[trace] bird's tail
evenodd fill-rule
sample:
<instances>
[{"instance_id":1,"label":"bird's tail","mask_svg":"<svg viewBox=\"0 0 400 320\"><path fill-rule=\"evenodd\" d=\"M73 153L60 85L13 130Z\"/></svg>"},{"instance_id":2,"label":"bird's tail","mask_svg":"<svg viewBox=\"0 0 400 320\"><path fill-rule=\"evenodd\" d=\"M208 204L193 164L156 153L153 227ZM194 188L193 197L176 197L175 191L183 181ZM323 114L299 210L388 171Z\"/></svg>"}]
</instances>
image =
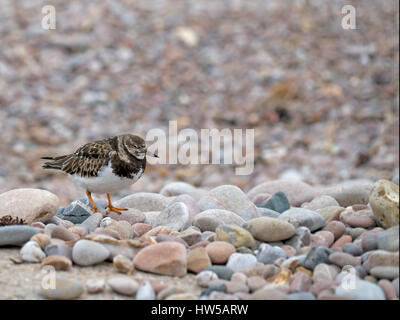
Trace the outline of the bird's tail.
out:
<instances>
[{"instance_id":1,"label":"bird's tail","mask_svg":"<svg viewBox=\"0 0 400 320\"><path fill-rule=\"evenodd\" d=\"M45 162L42 166L42 168L47 169L51 169L62 170L62 167L65 160L68 156L60 156L58 157L43 157L40 159L47 160L51 160L53 161Z\"/></svg>"}]
</instances>

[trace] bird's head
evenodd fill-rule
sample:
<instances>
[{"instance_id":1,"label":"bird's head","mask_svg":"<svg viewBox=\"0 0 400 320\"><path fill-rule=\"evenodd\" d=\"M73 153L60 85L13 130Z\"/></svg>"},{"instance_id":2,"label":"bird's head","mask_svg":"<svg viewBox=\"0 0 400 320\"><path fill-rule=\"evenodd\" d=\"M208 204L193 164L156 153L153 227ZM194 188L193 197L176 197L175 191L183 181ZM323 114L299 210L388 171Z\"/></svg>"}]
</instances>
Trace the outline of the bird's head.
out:
<instances>
[{"instance_id":1,"label":"bird's head","mask_svg":"<svg viewBox=\"0 0 400 320\"><path fill-rule=\"evenodd\" d=\"M134 157L139 160L143 160L145 158L146 154L158 158L158 155L155 154L147 150L147 147L145 141L140 137L136 135L128 134L123 136L122 141L124 147L128 153Z\"/></svg>"}]
</instances>

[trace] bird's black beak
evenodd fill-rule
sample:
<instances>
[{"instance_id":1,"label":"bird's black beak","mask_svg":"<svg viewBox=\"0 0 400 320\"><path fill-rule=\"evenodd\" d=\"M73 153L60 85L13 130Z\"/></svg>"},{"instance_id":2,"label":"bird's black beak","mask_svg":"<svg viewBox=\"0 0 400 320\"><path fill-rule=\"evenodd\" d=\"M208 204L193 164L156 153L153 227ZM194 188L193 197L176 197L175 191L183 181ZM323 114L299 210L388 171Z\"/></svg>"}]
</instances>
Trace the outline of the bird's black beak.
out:
<instances>
[{"instance_id":1,"label":"bird's black beak","mask_svg":"<svg viewBox=\"0 0 400 320\"><path fill-rule=\"evenodd\" d=\"M158 158L160 157L156 154L148 150L147 151L146 153L148 153L146 154L152 157Z\"/></svg>"}]
</instances>

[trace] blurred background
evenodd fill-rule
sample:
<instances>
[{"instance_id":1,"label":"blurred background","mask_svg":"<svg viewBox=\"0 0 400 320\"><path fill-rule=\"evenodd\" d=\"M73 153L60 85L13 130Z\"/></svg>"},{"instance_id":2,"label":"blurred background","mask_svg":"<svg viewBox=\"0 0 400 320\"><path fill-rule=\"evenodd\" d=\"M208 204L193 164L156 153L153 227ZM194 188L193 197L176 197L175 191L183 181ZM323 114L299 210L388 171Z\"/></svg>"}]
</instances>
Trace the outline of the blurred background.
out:
<instances>
[{"instance_id":1,"label":"blurred background","mask_svg":"<svg viewBox=\"0 0 400 320\"><path fill-rule=\"evenodd\" d=\"M397 0L328 1L236 0L72 0L66 1L0 0L0 193L19 186L44 188L57 194L64 204L83 195L63 173L42 170L40 156L67 154L86 142L126 132L144 135L152 128L168 129L168 121L177 119L179 128L244 128L255 129L255 171L249 176L236 176L234 165L149 165L145 175L129 190L122 191L121 195L139 191L157 191L169 181L184 181L207 188L222 184L234 184L246 190L257 184L273 179L300 179L314 185L327 185L350 179L391 179L398 174L399 150L399 5ZM41 27L42 7L49 4L56 8L56 30L46 30ZM356 30L343 30L341 9L347 3L356 8Z\"/></svg>"}]
</instances>

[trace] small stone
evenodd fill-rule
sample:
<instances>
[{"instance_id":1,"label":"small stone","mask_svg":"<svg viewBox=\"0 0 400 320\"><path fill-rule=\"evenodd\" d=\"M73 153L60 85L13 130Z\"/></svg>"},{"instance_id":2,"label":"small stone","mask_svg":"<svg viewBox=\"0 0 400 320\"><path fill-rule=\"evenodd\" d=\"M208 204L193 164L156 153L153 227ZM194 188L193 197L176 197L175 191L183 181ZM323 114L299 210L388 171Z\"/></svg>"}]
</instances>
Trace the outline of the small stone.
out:
<instances>
[{"instance_id":1,"label":"small stone","mask_svg":"<svg viewBox=\"0 0 400 320\"><path fill-rule=\"evenodd\" d=\"M15 219L21 221L25 224L30 224L37 221L46 221L52 217L56 212L59 206L59 198L54 194L46 190L27 188L22 188L18 189L14 189L0 194L1 211L0 216L0 222L4 219L8 218L11 219Z\"/></svg>"},{"instance_id":2,"label":"small stone","mask_svg":"<svg viewBox=\"0 0 400 320\"><path fill-rule=\"evenodd\" d=\"M332 232L324 230L322 230L312 235L311 246L316 246L314 245L321 246L329 247L333 244L334 240L334 236Z\"/></svg>"},{"instance_id":3,"label":"small stone","mask_svg":"<svg viewBox=\"0 0 400 320\"><path fill-rule=\"evenodd\" d=\"M283 250L279 247L275 246L271 246L267 245L269 246L264 246L259 252L257 255L257 261L258 261L265 264L273 264L277 259L282 258L286 258L286 254L284 250Z\"/></svg>"},{"instance_id":4,"label":"small stone","mask_svg":"<svg viewBox=\"0 0 400 320\"><path fill-rule=\"evenodd\" d=\"M122 214L117 213L112 211L107 214L110 218L116 221L125 221L132 225L139 223L143 223L145 221L146 217L144 213L139 210L131 208L127 210L122 212Z\"/></svg>"},{"instance_id":5,"label":"small stone","mask_svg":"<svg viewBox=\"0 0 400 320\"><path fill-rule=\"evenodd\" d=\"M180 277L185 275L187 270L187 259L185 246L180 243L174 242L163 242L150 245L140 250L134 258L134 264L136 268L145 271L159 274L176 276Z\"/></svg>"},{"instance_id":6,"label":"small stone","mask_svg":"<svg viewBox=\"0 0 400 320\"><path fill-rule=\"evenodd\" d=\"M134 234L134 236L139 237L140 237L144 234L152 229L152 226L148 224L142 223L136 223L132 225L133 230Z\"/></svg>"},{"instance_id":7,"label":"small stone","mask_svg":"<svg viewBox=\"0 0 400 320\"><path fill-rule=\"evenodd\" d=\"M336 199L340 206L345 207L350 206L356 204L367 204L368 202L370 192L372 188L372 182L365 180L350 180L331 187L321 188L321 194L328 195Z\"/></svg>"},{"instance_id":8,"label":"small stone","mask_svg":"<svg viewBox=\"0 0 400 320\"><path fill-rule=\"evenodd\" d=\"M234 293L241 292L248 293L249 291L249 289L246 283L235 281L231 281L226 283L227 293Z\"/></svg>"},{"instance_id":9,"label":"small stone","mask_svg":"<svg viewBox=\"0 0 400 320\"><path fill-rule=\"evenodd\" d=\"M295 227L290 223L273 218L265 217L258 217L260 218L253 219L244 224L243 227L251 233L255 239L262 241L268 242L272 242L284 240L291 238L296 232Z\"/></svg>"},{"instance_id":10,"label":"small stone","mask_svg":"<svg viewBox=\"0 0 400 320\"><path fill-rule=\"evenodd\" d=\"M234 272L232 269L226 266L222 266L214 265L205 269L205 271L211 271L217 274L218 278L220 279L229 280L227 281L231 280L231 278Z\"/></svg>"},{"instance_id":11,"label":"small stone","mask_svg":"<svg viewBox=\"0 0 400 320\"><path fill-rule=\"evenodd\" d=\"M281 291L276 289L268 288L265 287L252 293L250 297L251 300L288 300L289 296Z\"/></svg>"},{"instance_id":12,"label":"small stone","mask_svg":"<svg viewBox=\"0 0 400 320\"><path fill-rule=\"evenodd\" d=\"M285 242L286 244L292 246L297 252L300 248L311 245L311 235L310 230L306 227L298 227L296 230L296 234L291 238Z\"/></svg>"},{"instance_id":13,"label":"small stone","mask_svg":"<svg viewBox=\"0 0 400 320\"><path fill-rule=\"evenodd\" d=\"M178 294L173 294L171 295L167 298L164 300L198 300L198 296L192 293L182 293Z\"/></svg>"},{"instance_id":14,"label":"small stone","mask_svg":"<svg viewBox=\"0 0 400 320\"><path fill-rule=\"evenodd\" d=\"M375 250L378 248L377 235L371 234L372 235L365 236L361 241L361 246L364 252Z\"/></svg>"},{"instance_id":15,"label":"small stone","mask_svg":"<svg viewBox=\"0 0 400 320\"><path fill-rule=\"evenodd\" d=\"M161 211L165 209L169 204L172 200L160 194L154 193L140 192L138 193L132 194L121 199L114 203L115 207L129 208L133 208L143 212L157 211Z\"/></svg>"},{"instance_id":16,"label":"small stone","mask_svg":"<svg viewBox=\"0 0 400 320\"><path fill-rule=\"evenodd\" d=\"M377 221L380 225L386 229L394 226L399 225L399 186L392 182L387 180L378 180L374 185L369 197L369 201L372 209Z\"/></svg>"},{"instance_id":17,"label":"small stone","mask_svg":"<svg viewBox=\"0 0 400 320\"><path fill-rule=\"evenodd\" d=\"M309 292L313 294L314 296L318 296L322 291L326 290L333 291L334 293L334 289L338 284L339 283L335 280L323 280L315 282L311 287L310 286Z\"/></svg>"},{"instance_id":18,"label":"small stone","mask_svg":"<svg viewBox=\"0 0 400 320\"><path fill-rule=\"evenodd\" d=\"M295 292L297 293L293 293L289 294L289 299L292 300L315 300L315 296L312 293L308 292Z\"/></svg>"},{"instance_id":19,"label":"small stone","mask_svg":"<svg viewBox=\"0 0 400 320\"><path fill-rule=\"evenodd\" d=\"M234 273L231 278L231 281L236 282L241 282L246 284L247 282L248 277L244 273L240 272L234 272Z\"/></svg>"},{"instance_id":20,"label":"small stone","mask_svg":"<svg viewBox=\"0 0 400 320\"><path fill-rule=\"evenodd\" d=\"M290 202L291 206L299 206L305 202L310 201L314 198L317 194L313 187L301 181L281 180L276 180L272 181L269 181L262 184L258 185L251 189L248 193L249 198L253 198L259 194L274 194L280 191L284 193Z\"/></svg>"},{"instance_id":21,"label":"small stone","mask_svg":"<svg viewBox=\"0 0 400 320\"><path fill-rule=\"evenodd\" d=\"M38 233L39 233L39 229L30 226L18 225L12 225L8 226L0 226L0 246L4 246L9 245L17 246L22 245L32 238L31 237Z\"/></svg>"},{"instance_id":22,"label":"small stone","mask_svg":"<svg viewBox=\"0 0 400 320\"><path fill-rule=\"evenodd\" d=\"M156 298L155 292L154 291L149 281L143 281L140 285L136 294L136 300L155 300Z\"/></svg>"},{"instance_id":23,"label":"small stone","mask_svg":"<svg viewBox=\"0 0 400 320\"><path fill-rule=\"evenodd\" d=\"M339 217L341 213L345 210L345 208L338 206L331 206L321 209L317 209L316 212L322 216L326 223L328 223L332 221L336 221L339 220Z\"/></svg>"},{"instance_id":24,"label":"small stone","mask_svg":"<svg viewBox=\"0 0 400 320\"><path fill-rule=\"evenodd\" d=\"M184 182L173 182L166 185L161 189L160 194L161 194L167 197L178 196L185 194L192 196L195 200L198 200L207 193L205 190L196 188L189 184Z\"/></svg>"},{"instance_id":25,"label":"small stone","mask_svg":"<svg viewBox=\"0 0 400 320\"><path fill-rule=\"evenodd\" d=\"M42 266L46 266L49 265L53 266L56 270L68 270L72 265L72 264L71 260L63 256L53 255L47 257L42 260Z\"/></svg>"},{"instance_id":26,"label":"small stone","mask_svg":"<svg viewBox=\"0 0 400 320\"><path fill-rule=\"evenodd\" d=\"M203 211L211 209L221 209L230 211L235 213L239 216L245 220L248 220L259 217L258 212L256 206L251 202L247 196L241 189L236 186L232 185L222 185L211 190L203 197L198 201L198 206L200 211Z\"/></svg>"},{"instance_id":27,"label":"small stone","mask_svg":"<svg viewBox=\"0 0 400 320\"><path fill-rule=\"evenodd\" d=\"M163 242L171 241L180 243L184 245L186 247L188 247L188 244L183 240L182 239L172 235L168 234L158 234L155 238L156 242L160 243Z\"/></svg>"},{"instance_id":28,"label":"small stone","mask_svg":"<svg viewBox=\"0 0 400 320\"><path fill-rule=\"evenodd\" d=\"M97 264L102 262L106 260L110 254L108 250L102 245L100 243L88 240L84 239L77 241L73 247L72 252L72 258L75 263L81 266L89 266Z\"/></svg>"},{"instance_id":29,"label":"small stone","mask_svg":"<svg viewBox=\"0 0 400 320\"><path fill-rule=\"evenodd\" d=\"M399 251L399 226L395 226L377 234L377 245L378 249L382 250L396 252L394 251Z\"/></svg>"},{"instance_id":30,"label":"small stone","mask_svg":"<svg viewBox=\"0 0 400 320\"><path fill-rule=\"evenodd\" d=\"M337 240L335 242L331 247L332 250L338 251L342 251L342 246L346 243L351 243L352 241L352 237L348 235L344 235Z\"/></svg>"},{"instance_id":31,"label":"small stone","mask_svg":"<svg viewBox=\"0 0 400 320\"><path fill-rule=\"evenodd\" d=\"M217 274L215 272L208 270L204 270L206 271L202 271L196 275L196 281L199 286L204 287L208 287L209 283L214 280L217 280L218 278Z\"/></svg>"},{"instance_id":32,"label":"small stone","mask_svg":"<svg viewBox=\"0 0 400 320\"><path fill-rule=\"evenodd\" d=\"M139 286L138 282L134 280L127 276L117 275L119 276L113 276L108 280L108 284L111 288L114 291L120 294L128 296L133 296L137 291L139 287Z\"/></svg>"},{"instance_id":33,"label":"small stone","mask_svg":"<svg viewBox=\"0 0 400 320\"><path fill-rule=\"evenodd\" d=\"M245 222L245 220L235 213L230 211L218 209L211 209L198 213L193 221L193 225L197 227L202 231L215 231L218 226L226 224L233 224L239 226L243 225Z\"/></svg>"},{"instance_id":34,"label":"small stone","mask_svg":"<svg viewBox=\"0 0 400 320\"><path fill-rule=\"evenodd\" d=\"M45 247L45 250L44 250L47 256L57 255L66 257L67 258L70 260L72 260L72 247L64 244L62 243L51 243Z\"/></svg>"},{"instance_id":35,"label":"small stone","mask_svg":"<svg viewBox=\"0 0 400 320\"><path fill-rule=\"evenodd\" d=\"M46 256L44 252L41 249L38 243L34 241L29 241L25 243L25 245L21 248L20 253L20 255L23 261L30 262L41 262Z\"/></svg>"},{"instance_id":36,"label":"small stone","mask_svg":"<svg viewBox=\"0 0 400 320\"><path fill-rule=\"evenodd\" d=\"M230 256L230 257L226 265L226 267L227 267L234 271L242 271L255 266L257 262L257 261L256 257L250 254L245 254L235 253Z\"/></svg>"},{"instance_id":37,"label":"small stone","mask_svg":"<svg viewBox=\"0 0 400 320\"><path fill-rule=\"evenodd\" d=\"M187 255L187 267L188 271L191 271L197 274L198 273L202 271L206 268L210 266L211 266L211 262L206 250L206 248L200 247L190 251Z\"/></svg>"},{"instance_id":38,"label":"small stone","mask_svg":"<svg viewBox=\"0 0 400 320\"><path fill-rule=\"evenodd\" d=\"M227 242L223 241L216 241L208 244L206 248L207 253L210 258L211 262L214 264L225 264L228 260L231 255L236 251L234 246L231 244Z\"/></svg>"},{"instance_id":39,"label":"small stone","mask_svg":"<svg viewBox=\"0 0 400 320\"><path fill-rule=\"evenodd\" d=\"M399 252L389 252L381 250L378 250L370 252L369 253L364 263L363 262L363 266L368 272L373 268L379 266L386 266L399 267Z\"/></svg>"},{"instance_id":40,"label":"small stone","mask_svg":"<svg viewBox=\"0 0 400 320\"><path fill-rule=\"evenodd\" d=\"M356 228L347 227L346 230L346 234L347 232L349 236L350 235L353 240L358 239L365 231L366 233L366 229L358 227Z\"/></svg>"},{"instance_id":41,"label":"small stone","mask_svg":"<svg viewBox=\"0 0 400 320\"><path fill-rule=\"evenodd\" d=\"M72 279L63 278L57 276L55 283L55 288L49 287L50 288L40 286L40 291L43 296L48 299L67 300L75 299L80 297L84 291L84 285L80 281Z\"/></svg>"},{"instance_id":42,"label":"small stone","mask_svg":"<svg viewBox=\"0 0 400 320\"><path fill-rule=\"evenodd\" d=\"M81 237L80 236L71 232L64 227L51 224L47 224L45 229L45 233L52 238L59 239L66 241L73 241L77 240Z\"/></svg>"},{"instance_id":43,"label":"small stone","mask_svg":"<svg viewBox=\"0 0 400 320\"><path fill-rule=\"evenodd\" d=\"M221 284L219 285L215 285L211 286L206 289L202 291L200 296L208 296L214 291L222 292L225 293L227 292L227 288L225 284Z\"/></svg>"},{"instance_id":44,"label":"small stone","mask_svg":"<svg viewBox=\"0 0 400 320\"><path fill-rule=\"evenodd\" d=\"M185 230L179 233L178 237L184 241L190 246L191 246L201 241L201 237L202 235L200 231L195 227L190 227Z\"/></svg>"},{"instance_id":45,"label":"small stone","mask_svg":"<svg viewBox=\"0 0 400 320\"><path fill-rule=\"evenodd\" d=\"M264 287L267 283L265 279L259 276L252 276L248 278L247 283L248 286L251 292L254 292Z\"/></svg>"},{"instance_id":46,"label":"small stone","mask_svg":"<svg viewBox=\"0 0 400 320\"><path fill-rule=\"evenodd\" d=\"M75 224L78 224L82 223L92 215L92 206L87 198L81 198L72 202L65 207L61 208L56 212L55 216L60 218L71 222ZM103 208L104 206L102 202L94 199L95 204L97 208Z\"/></svg>"},{"instance_id":47,"label":"small stone","mask_svg":"<svg viewBox=\"0 0 400 320\"><path fill-rule=\"evenodd\" d=\"M169 286L161 290L157 295L157 300L164 300L173 295L185 293L184 289L183 288L172 285L173 286Z\"/></svg>"},{"instance_id":48,"label":"small stone","mask_svg":"<svg viewBox=\"0 0 400 320\"><path fill-rule=\"evenodd\" d=\"M105 281L102 279L88 279L86 283L86 287L87 291L89 294L93 294L102 292L105 288Z\"/></svg>"},{"instance_id":49,"label":"small stone","mask_svg":"<svg viewBox=\"0 0 400 320\"><path fill-rule=\"evenodd\" d=\"M85 228L89 233L94 231L100 224L100 221L101 223L103 217L101 213L94 213L82 223L79 225Z\"/></svg>"},{"instance_id":50,"label":"small stone","mask_svg":"<svg viewBox=\"0 0 400 320\"><path fill-rule=\"evenodd\" d=\"M363 249L362 248L359 244L351 243L345 243L342 247L343 252L349 254L353 256L359 256L363 253Z\"/></svg>"},{"instance_id":51,"label":"small stone","mask_svg":"<svg viewBox=\"0 0 400 320\"><path fill-rule=\"evenodd\" d=\"M301 265L306 268L309 269L313 270L317 265L321 263L325 263L329 261L329 256L332 252L329 248L315 246L311 248L311 249L304 260L304 261L301 262Z\"/></svg>"},{"instance_id":52,"label":"small stone","mask_svg":"<svg viewBox=\"0 0 400 320\"><path fill-rule=\"evenodd\" d=\"M46 234L40 233L36 233L38 234L33 235L30 241L34 241L38 243L41 249L44 250L46 246L50 244L51 240Z\"/></svg>"},{"instance_id":53,"label":"small stone","mask_svg":"<svg viewBox=\"0 0 400 320\"><path fill-rule=\"evenodd\" d=\"M360 227L369 229L375 226L375 220L368 216L361 216L353 214L353 215L348 216L345 222L352 227Z\"/></svg>"},{"instance_id":54,"label":"small stone","mask_svg":"<svg viewBox=\"0 0 400 320\"><path fill-rule=\"evenodd\" d=\"M260 207L270 209L279 213L281 213L291 208L288 200L286 196L283 192L279 191L271 196L267 202L263 205Z\"/></svg>"},{"instance_id":55,"label":"small stone","mask_svg":"<svg viewBox=\"0 0 400 320\"><path fill-rule=\"evenodd\" d=\"M113 258L113 266L120 272L129 274L132 272L134 265L133 267L133 263L132 259L126 256L122 255L118 255Z\"/></svg>"},{"instance_id":56,"label":"small stone","mask_svg":"<svg viewBox=\"0 0 400 320\"><path fill-rule=\"evenodd\" d=\"M329 261L334 264L339 265L337 266L343 267L346 265L357 266L355 265L361 264L361 257L355 257L349 254L342 252L334 252L336 253L332 253L329 257Z\"/></svg>"},{"instance_id":57,"label":"small stone","mask_svg":"<svg viewBox=\"0 0 400 320\"><path fill-rule=\"evenodd\" d=\"M385 279L384 280L380 280L378 283L379 286L385 294L386 300L393 300L397 298L396 291L394 285L389 281Z\"/></svg>"},{"instance_id":58,"label":"small stone","mask_svg":"<svg viewBox=\"0 0 400 320\"><path fill-rule=\"evenodd\" d=\"M292 208L279 215L279 219L290 223L296 227L304 226L310 229L310 231L315 231L324 227L325 225L325 221L323 217L319 214L313 211L307 209L301 208Z\"/></svg>"},{"instance_id":59,"label":"small stone","mask_svg":"<svg viewBox=\"0 0 400 320\"><path fill-rule=\"evenodd\" d=\"M324 228L323 230L332 232L333 236L334 234L334 239L336 240L342 236L345 232L346 230L345 226L342 222L338 221L330 221Z\"/></svg>"},{"instance_id":60,"label":"small stone","mask_svg":"<svg viewBox=\"0 0 400 320\"><path fill-rule=\"evenodd\" d=\"M304 203L300 206L303 208L314 211L328 207L337 206L339 206L338 202L332 197L327 195L320 195L313 199L310 203Z\"/></svg>"},{"instance_id":61,"label":"small stone","mask_svg":"<svg viewBox=\"0 0 400 320\"><path fill-rule=\"evenodd\" d=\"M232 225L224 225L217 227L216 232L218 240L224 241L228 242L232 244L236 247L242 247L240 246L248 247L252 247L254 243L254 239L252 235L246 230L238 226L230 224Z\"/></svg>"},{"instance_id":62,"label":"small stone","mask_svg":"<svg viewBox=\"0 0 400 320\"><path fill-rule=\"evenodd\" d=\"M338 268L332 265L329 265L325 263L322 263L317 265L314 269L312 276L312 278L315 283L318 282L324 282L331 281L335 280L338 273Z\"/></svg>"},{"instance_id":63,"label":"small stone","mask_svg":"<svg viewBox=\"0 0 400 320\"><path fill-rule=\"evenodd\" d=\"M134 234L133 228L129 222L124 220L122 220L117 222L116 229L118 232L120 236L120 239L132 239Z\"/></svg>"},{"instance_id":64,"label":"small stone","mask_svg":"<svg viewBox=\"0 0 400 320\"><path fill-rule=\"evenodd\" d=\"M172 204L160 212L156 219L155 226L166 226L175 231L179 231L187 229L190 225L190 217L187 205L181 202L172 203Z\"/></svg>"},{"instance_id":65,"label":"small stone","mask_svg":"<svg viewBox=\"0 0 400 320\"><path fill-rule=\"evenodd\" d=\"M291 293L307 291L309 290L312 284L312 280L310 276L303 272L297 272L291 277L290 282L290 291Z\"/></svg>"},{"instance_id":66,"label":"small stone","mask_svg":"<svg viewBox=\"0 0 400 320\"><path fill-rule=\"evenodd\" d=\"M391 280L395 279L399 277L399 267L387 266L377 266L372 268L371 268L369 272L371 275L379 279L387 279Z\"/></svg>"},{"instance_id":67,"label":"small stone","mask_svg":"<svg viewBox=\"0 0 400 320\"><path fill-rule=\"evenodd\" d=\"M385 300L385 295L381 288L377 285L368 281L356 279L355 286L348 286L344 287L341 285L336 287L335 294L340 297L347 298L357 299L362 300Z\"/></svg>"}]
</instances>

